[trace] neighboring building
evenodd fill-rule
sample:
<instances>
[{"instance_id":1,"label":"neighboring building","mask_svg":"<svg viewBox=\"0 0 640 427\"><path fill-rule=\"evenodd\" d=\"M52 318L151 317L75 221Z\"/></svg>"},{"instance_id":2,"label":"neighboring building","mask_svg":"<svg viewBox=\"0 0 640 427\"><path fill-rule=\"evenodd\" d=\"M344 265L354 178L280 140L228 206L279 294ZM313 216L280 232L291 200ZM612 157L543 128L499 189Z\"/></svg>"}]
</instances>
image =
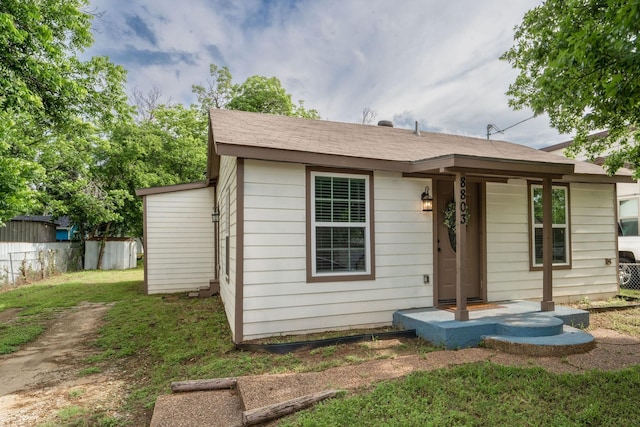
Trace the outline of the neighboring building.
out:
<instances>
[{"instance_id":1,"label":"neighboring building","mask_svg":"<svg viewBox=\"0 0 640 427\"><path fill-rule=\"evenodd\" d=\"M640 181L617 182L617 214L620 226L619 231L619 257L622 263L631 263L640 262L640 235L638 225L640 221ZM562 156L564 156L564 150L573 142L572 140L540 149L543 151ZM604 161L604 157L599 157L593 162L601 165ZM580 155L577 160L586 160L586 155ZM601 135L596 133L594 136Z\"/></svg>"},{"instance_id":2,"label":"neighboring building","mask_svg":"<svg viewBox=\"0 0 640 427\"><path fill-rule=\"evenodd\" d=\"M22 242L45 243L56 241L56 225L52 220L50 216L17 216L8 221L4 227L0 227L0 242Z\"/></svg>"},{"instance_id":3,"label":"neighboring building","mask_svg":"<svg viewBox=\"0 0 640 427\"><path fill-rule=\"evenodd\" d=\"M73 240L74 234L77 229L75 225L71 224L69 216L63 216L53 221L56 225L56 241L69 241Z\"/></svg>"},{"instance_id":4,"label":"neighboring building","mask_svg":"<svg viewBox=\"0 0 640 427\"><path fill-rule=\"evenodd\" d=\"M465 301L541 300L542 310L552 309L553 303L610 297L617 293L615 183L629 177L608 177L598 165L573 161L531 148L505 142L384 127L330 122L235 111L210 110L208 179L201 183L137 191L145 200L145 281L148 293L196 290L212 283L219 288L235 343L267 336L389 325L396 310L456 303L456 319L465 320ZM422 201L427 192L432 198L432 211L423 211ZM542 199L552 202L551 216L543 211ZM219 222L211 223L212 212L219 214ZM468 224L450 229L459 221ZM468 214L456 213L457 206Z\"/></svg>"},{"instance_id":5,"label":"neighboring building","mask_svg":"<svg viewBox=\"0 0 640 427\"><path fill-rule=\"evenodd\" d=\"M0 228L0 241L25 242L41 242L70 241L76 228L70 222L68 217L62 217L54 220L52 216L43 215L45 216L18 216L11 219L6 226Z\"/></svg>"}]
</instances>

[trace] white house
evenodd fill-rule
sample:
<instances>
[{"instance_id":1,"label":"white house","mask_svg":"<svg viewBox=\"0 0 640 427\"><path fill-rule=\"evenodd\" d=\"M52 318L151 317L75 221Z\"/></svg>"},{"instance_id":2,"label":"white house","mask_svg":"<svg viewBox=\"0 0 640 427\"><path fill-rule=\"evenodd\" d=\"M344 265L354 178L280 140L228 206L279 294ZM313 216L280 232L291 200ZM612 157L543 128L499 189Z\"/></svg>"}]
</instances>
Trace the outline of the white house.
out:
<instances>
[{"instance_id":1,"label":"white house","mask_svg":"<svg viewBox=\"0 0 640 427\"><path fill-rule=\"evenodd\" d=\"M235 111L210 110L208 179L201 183L139 191L145 199L145 282L149 293L195 290L210 285L219 289L236 343L267 336L389 325L396 310L456 303L456 319L465 321L467 301L539 300L543 310L552 310L555 302L612 297L618 291L616 257L616 206L615 183L629 177L608 177L598 165L570 160L534 149L506 142L407 130L384 126L368 126ZM423 198L433 207L423 211Z\"/></svg>"}]
</instances>

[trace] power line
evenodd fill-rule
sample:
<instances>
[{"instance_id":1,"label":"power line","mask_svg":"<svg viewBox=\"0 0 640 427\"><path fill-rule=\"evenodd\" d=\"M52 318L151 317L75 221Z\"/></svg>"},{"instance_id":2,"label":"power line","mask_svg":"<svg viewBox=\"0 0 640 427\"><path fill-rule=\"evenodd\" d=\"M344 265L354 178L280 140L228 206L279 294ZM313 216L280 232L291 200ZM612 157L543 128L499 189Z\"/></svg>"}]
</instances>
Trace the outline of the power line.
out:
<instances>
[{"instance_id":1,"label":"power line","mask_svg":"<svg viewBox=\"0 0 640 427\"><path fill-rule=\"evenodd\" d=\"M499 133L503 134L505 131L518 125L529 120L533 119L536 115L532 115L531 117L527 118L507 127L503 129L498 128L495 124L488 124L487 127L487 140L489 140L491 135L498 133ZM490 131L494 130L494 132Z\"/></svg>"}]
</instances>

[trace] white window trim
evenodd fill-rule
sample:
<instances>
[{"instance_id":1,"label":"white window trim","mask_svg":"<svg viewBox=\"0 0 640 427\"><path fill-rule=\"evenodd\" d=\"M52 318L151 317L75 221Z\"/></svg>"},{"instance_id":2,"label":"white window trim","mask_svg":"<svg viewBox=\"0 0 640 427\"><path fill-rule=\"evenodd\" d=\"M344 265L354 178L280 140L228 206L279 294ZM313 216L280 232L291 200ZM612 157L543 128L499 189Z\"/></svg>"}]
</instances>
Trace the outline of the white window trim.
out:
<instances>
[{"instance_id":1,"label":"white window trim","mask_svg":"<svg viewBox=\"0 0 640 427\"><path fill-rule=\"evenodd\" d=\"M618 222L620 225L623 220L629 220L629 219L637 221L640 227L640 197L636 196L626 196L618 198L617 202ZM629 201L635 201L636 205L636 209L638 213L634 216L622 216L620 210L621 212L621 206L623 202L627 202ZM633 234L629 236L634 236ZM639 232L640 234L640 229Z\"/></svg>"},{"instance_id":2,"label":"white window trim","mask_svg":"<svg viewBox=\"0 0 640 427\"><path fill-rule=\"evenodd\" d=\"M372 274L371 269L371 260L372 242L370 241L371 229L370 206L370 187L371 183L369 174L357 174L311 171L311 186L310 190L311 206L311 210L310 214L311 220L311 259L312 277L355 276L367 276ZM316 198L315 193L315 181L316 177L335 177L361 179L365 179L365 223L321 222L316 222L315 215ZM364 246L366 267L364 271L358 271L352 272L346 271L317 273L316 256L316 227L362 227L363 225L365 229L364 234L366 240Z\"/></svg>"},{"instance_id":3,"label":"white window trim","mask_svg":"<svg viewBox=\"0 0 640 427\"><path fill-rule=\"evenodd\" d=\"M565 240L566 262L552 262L552 266L570 266L571 253L570 240L570 234L569 217L570 213L569 208L569 197L570 195L568 186L564 185L552 185L552 191L555 189L563 189L565 192L565 222L562 224L552 224L552 229L565 229ZM531 184L529 197L531 229L531 265L535 268L543 267L543 263L536 263L536 254L535 229L543 229L543 224L537 224L535 221L535 212L533 196L534 194L534 189L543 189L542 184Z\"/></svg>"}]
</instances>

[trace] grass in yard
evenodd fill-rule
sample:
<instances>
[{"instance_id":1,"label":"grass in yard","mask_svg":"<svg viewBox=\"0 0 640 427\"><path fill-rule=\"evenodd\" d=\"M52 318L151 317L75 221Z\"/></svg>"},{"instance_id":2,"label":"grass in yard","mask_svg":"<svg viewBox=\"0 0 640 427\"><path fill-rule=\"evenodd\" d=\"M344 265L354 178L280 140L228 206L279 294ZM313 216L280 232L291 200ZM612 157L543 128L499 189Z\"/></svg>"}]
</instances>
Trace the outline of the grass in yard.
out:
<instances>
[{"instance_id":1,"label":"grass in yard","mask_svg":"<svg viewBox=\"0 0 640 427\"><path fill-rule=\"evenodd\" d=\"M130 414L138 412L136 421L140 421L140 410L148 418L158 395L169 393L170 382L191 379L224 377L268 373L317 371L336 366L384 357L359 344L334 346L320 350L301 350L291 354L279 355L238 351L233 343L222 303L219 297L200 299L177 295L143 295L142 269L120 271L95 271L66 274L33 285L25 286L0 294L0 313L7 309L19 309L19 316L5 328L0 329L0 349L6 346L7 352L17 350L20 344L34 339L61 310L74 306L83 301L113 303L105 318L105 322L95 343L98 352L87 359L85 365L80 367L80 376L109 371L109 365L126 366L132 386L126 409ZM416 339L402 339L394 348L397 355L424 353L437 350L426 342ZM13 336L21 334L25 337L18 342ZM31 326L40 328L29 333ZM15 333L9 333L10 328L15 328Z\"/></svg>"},{"instance_id":2,"label":"grass in yard","mask_svg":"<svg viewBox=\"0 0 640 427\"><path fill-rule=\"evenodd\" d=\"M15 319L0 326L0 352L14 352L21 344L36 338L59 312L83 301L112 303L95 344L97 352L80 367L82 375L110 371L109 367L126 367L130 391L124 411L133 416L132 425L147 425L157 395L168 393L171 381L267 373L317 371L341 365L410 354L423 354L437 349L418 339L402 339L382 352L364 344L339 345L281 355L238 351L234 346L220 298L188 298L183 295L143 296L142 269L121 271L96 271L67 274L36 284L0 293L0 314L5 310L19 310ZM371 393L327 402L318 409L288 420L289 426L360 425L623 425L629 421L640 424L639 416L629 411L637 404L630 401L640 390L640 368L614 373L595 373L583 375L556 375L537 369L506 368L489 364L478 364L411 375L408 379L382 384ZM592 325L611 328L640 337L640 309L592 314ZM60 425L81 425L77 419L100 421L89 425L117 425L97 409L59 414Z\"/></svg>"},{"instance_id":3,"label":"grass in yard","mask_svg":"<svg viewBox=\"0 0 640 427\"><path fill-rule=\"evenodd\" d=\"M622 311L612 311L590 314L590 325L589 329L601 328L612 329L625 334L640 338L640 307L636 308L626 309Z\"/></svg>"},{"instance_id":4,"label":"grass in yard","mask_svg":"<svg viewBox=\"0 0 640 427\"><path fill-rule=\"evenodd\" d=\"M382 383L370 393L328 401L311 410L294 415L279 425L286 426L412 426L530 426L551 425L574 426L597 425L639 425L640 414L635 410L640 382L640 367L612 373L592 372L585 374L553 374L539 368L514 368L485 363L479 363L435 371L414 373L402 380Z\"/></svg>"},{"instance_id":5,"label":"grass in yard","mask_svg":"<svg viewBox=\"0 0 640 427\"><path fill-rule=\"evenodd\" d=\"M640 290L622 289L620 289L620 295L632 297L636 298L640 298Z\"/></svg>"},{"instance_id":6,"label":"grass in yard","mask_svg":"<svg viewBox=\"0 0 640 427\"><path fill-rule=\"evenodd\" d=\"M102 271L88 271L57 276L37 284L19 287L10 291L0 293L0 312L10 309L19 309L18 316L13 320L0 324L0 354L11 353L18 350L20 345L27 343L33 340L46 330L46 325L63 309L73 307L83 301L92 302L112 302L125 300L129 295L141 295L141 270L135 269L112 274Z\"/></svg>"}]
</instances>

